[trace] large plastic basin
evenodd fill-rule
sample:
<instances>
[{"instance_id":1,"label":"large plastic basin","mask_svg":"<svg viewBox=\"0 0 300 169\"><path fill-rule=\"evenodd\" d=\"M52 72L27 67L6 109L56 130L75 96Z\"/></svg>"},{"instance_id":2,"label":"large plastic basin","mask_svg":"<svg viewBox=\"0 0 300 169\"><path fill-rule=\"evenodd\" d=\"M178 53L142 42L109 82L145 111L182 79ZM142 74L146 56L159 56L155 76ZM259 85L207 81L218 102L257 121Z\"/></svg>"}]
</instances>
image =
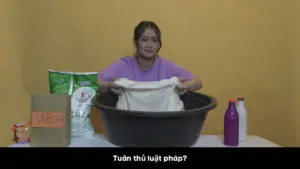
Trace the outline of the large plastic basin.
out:
<instances>
[{"instance_id":1,"label":"large plastic basin","mask_svg":"<svg viewBox=\"0 0 300 169\"><path fill-rule=\"evenodd\" d=\"M167 112L151 112L129 111L117 109L115 108L118 100L118 96L111 92L106 92L100 94L93 98L93 103L96 108L100 110L104 124L107 139L114 144L121 147L188 147L193 145L200 135L202 128L207 117L208 112L217 106L217 102L213 97L203 94L191 92L182 96L181 99L184 103L185 111Z\"/></svg>"}]
</instances>

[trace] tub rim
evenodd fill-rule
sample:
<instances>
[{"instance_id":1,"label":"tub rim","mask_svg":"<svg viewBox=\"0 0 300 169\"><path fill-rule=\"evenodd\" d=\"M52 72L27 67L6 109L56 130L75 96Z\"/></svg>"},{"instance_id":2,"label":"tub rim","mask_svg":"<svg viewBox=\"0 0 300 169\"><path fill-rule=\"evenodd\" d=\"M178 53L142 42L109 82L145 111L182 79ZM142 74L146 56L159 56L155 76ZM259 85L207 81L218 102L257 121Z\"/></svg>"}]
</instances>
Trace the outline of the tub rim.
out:
<instances>
[{"instance_id":1,"label":"tub rim","mask_svg":"<svg viewBox=\"0 0 300 169\"><path fill-rule=\"evenodd\" d=\"M114 108L101 104L97 101L97 98L104 94L108 93L112 93L110 92L104 92L99 94L98 94L92 98L92 103L96 108L100 110L102 109L106 109L110 111L115 111L116 109L119 114L120 112L120 115L137 116L150 117L162 117L187 116L196 114L200 113L204 113L216 108L217 106L217 100L213 97L209 95L203 93L197 92L188 92L186 95L185 93L186 96L191 95L193 96L198 95L198 96L201 95L202 97L206 97L207 99L211 100L209 104L200 108L191 109L189 110L173 111L169 111L165 113L159 113L155 112L147 113L139 111L131 111Z\"/></svg>"}]
</instances>

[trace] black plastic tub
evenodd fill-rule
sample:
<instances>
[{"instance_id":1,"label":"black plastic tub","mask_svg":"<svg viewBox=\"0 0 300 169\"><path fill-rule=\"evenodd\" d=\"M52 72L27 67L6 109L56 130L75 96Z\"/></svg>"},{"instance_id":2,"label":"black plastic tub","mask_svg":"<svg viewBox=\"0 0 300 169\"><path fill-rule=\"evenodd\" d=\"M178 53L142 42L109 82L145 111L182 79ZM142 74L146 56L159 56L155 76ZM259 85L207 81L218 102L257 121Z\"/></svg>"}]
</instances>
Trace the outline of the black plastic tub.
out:
<instances>
[{"instance_id":1,"label":"black plastic tub","mask_svg":"<svg viewBox=\"0 0 300 169\"><path fill-rule=\"evenodd\" d=\"M191 92L182 96L181 99L184 103L185 111L167 112L149 112L129 111L117 109L115 108L118 100L118 96L111 92L106 92L98 95L93 99L93 103L96 108L100 110L104 124L107 139L114 144L121 147L188 147L193 145L197 141L209 111L217 107L217 103L213 97L203 94Z\"/></svg>"}]
</instances>

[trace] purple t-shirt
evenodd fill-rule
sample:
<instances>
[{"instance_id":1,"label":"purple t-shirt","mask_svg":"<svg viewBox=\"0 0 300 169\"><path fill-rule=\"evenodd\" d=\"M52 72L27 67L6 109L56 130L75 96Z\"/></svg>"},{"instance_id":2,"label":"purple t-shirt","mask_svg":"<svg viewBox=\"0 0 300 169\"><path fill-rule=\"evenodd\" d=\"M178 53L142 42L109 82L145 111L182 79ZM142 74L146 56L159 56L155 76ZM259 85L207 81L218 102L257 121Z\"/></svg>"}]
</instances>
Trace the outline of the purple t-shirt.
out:
<instances>
[{"instance_id":1,"label":"purple t-shirt","mask_svg":"<svg viewBox=\"0 0 300 169\"><path fill-rule=\"evenodd\" d=\"M191 79L193 75L192 74L181 67L163 57L157 57L154 62L150 70L141 70L137 62L136 57L132 56L128 56L120 59L115 62L102 72L99 72L98 77L100 80L105 81L110 81L115 78L126 78L130 80L137 81L159 81L164 79L168 79L175 76L175 77L182 78L186 78L186 80L190 80Z\"/></svg>"}]
</instances>

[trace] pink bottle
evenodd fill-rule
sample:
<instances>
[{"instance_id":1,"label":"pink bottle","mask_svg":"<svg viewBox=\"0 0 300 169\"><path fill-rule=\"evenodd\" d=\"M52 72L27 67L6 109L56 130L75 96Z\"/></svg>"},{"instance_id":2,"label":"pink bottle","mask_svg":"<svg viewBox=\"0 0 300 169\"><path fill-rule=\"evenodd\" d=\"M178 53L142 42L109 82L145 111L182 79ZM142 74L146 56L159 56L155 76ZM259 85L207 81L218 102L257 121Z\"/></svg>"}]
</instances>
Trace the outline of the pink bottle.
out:
<instances>
[{"instance_id":1,"label":"pink bottle","mask_svg":"<svg viewBox=\"0 0 300 169\"><path fill-rule=\"evenodd\" d=\"M238 146L239 142L239 118L238 113L235 106L236 101L235 99L231 99L230 98L229 103L226 113L225 111L224 122L224 145L231 146Z\"/></svg>"}]
</instances>

